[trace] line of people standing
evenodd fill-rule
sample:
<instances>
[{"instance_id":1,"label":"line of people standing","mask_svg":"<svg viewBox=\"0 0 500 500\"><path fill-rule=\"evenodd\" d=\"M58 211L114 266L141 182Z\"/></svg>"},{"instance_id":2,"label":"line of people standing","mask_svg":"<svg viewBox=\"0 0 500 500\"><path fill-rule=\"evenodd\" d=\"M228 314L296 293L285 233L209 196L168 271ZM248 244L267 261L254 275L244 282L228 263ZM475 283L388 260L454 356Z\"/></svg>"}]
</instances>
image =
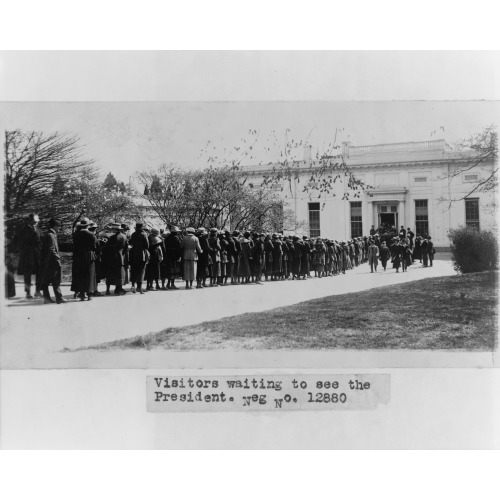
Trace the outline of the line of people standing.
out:
<instances>
[{"instance_id":1,"label":"line of people standing","mask_svg":"<svg viewBox=\"0 0 500 500\"><path fill-rule=\"evenodd\" d=\"M142 223L137 223L131 235L126 224L114 223L107 227L113 232L108 238L97 236L97 224L84 217L75 226L73 237L73 251L71 289L79 300L90 300L100 294L97 283L104 282L106 286L105 294L110 296L112 285L116 296L127 293L124 286L131 283L130 293L142 293L155 290L177 290L176 281L183 279L186 289L255 283L260 285L265 281L309 279L313 275L320 278L342 274L366 261L374 272L380 260L385 271L390 261L398 273L401 266L403 272L417 259L423 260L424 266L432 265L434 251L431 238L418 236L413 245L413 233L409 230L399 237L393 237L390 246L376 234L369 237L357 237L345 242L324 238L311 238L251 231L234 231L188 227L184 231L173 225L164 232L145 228ZM56 302L65 303L60 290L61 276L61 264L57 238L58 220L50 219L48 231L43 235L38 226L39 218L31 214L24 229L18 273L24 275L26 297L31 299L32 275L36 276L35 298L43 295L45 303L53 302L47 287L52 283Z\"/></svg>"}]
</instances>

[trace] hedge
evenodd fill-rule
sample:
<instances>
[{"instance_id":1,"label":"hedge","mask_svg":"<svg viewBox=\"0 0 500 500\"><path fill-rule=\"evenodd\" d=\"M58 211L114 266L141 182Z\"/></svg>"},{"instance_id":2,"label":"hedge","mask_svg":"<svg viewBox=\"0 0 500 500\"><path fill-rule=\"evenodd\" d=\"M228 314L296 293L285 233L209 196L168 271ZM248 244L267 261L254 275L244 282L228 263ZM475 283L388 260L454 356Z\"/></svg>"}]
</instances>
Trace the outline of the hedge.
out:
<instances>
[{"instance_id":1,"label":"hedge","mask_svg":"<svg viewBox=\"0 0 500 500\"><path fill-rule=\"evenodd\" d=\"M493 232L481 230L471 227L460 227L456 229L449 229L448 236L451 242L451 246L452 260L455 270L462 273L467 273L478 272L496 269L498 264L498 244L496 236Z\"/></svg>"}]
</instances>

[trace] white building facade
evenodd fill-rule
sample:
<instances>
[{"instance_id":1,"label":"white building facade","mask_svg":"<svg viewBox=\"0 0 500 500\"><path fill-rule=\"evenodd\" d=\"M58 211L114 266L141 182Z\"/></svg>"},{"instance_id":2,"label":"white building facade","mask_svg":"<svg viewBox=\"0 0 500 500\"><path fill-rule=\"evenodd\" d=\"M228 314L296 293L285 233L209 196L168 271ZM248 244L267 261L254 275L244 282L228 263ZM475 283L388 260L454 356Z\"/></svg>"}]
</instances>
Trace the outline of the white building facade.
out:
<instances>
[{"instance_id":1,"label":"white building facade","mask_svg":"<svg viewBox=\"0 0 500 500\"><path fill-rule=\"evenodd\" d=\"M448 229L463 226L474 226L483 229L496 230L495 192L471 192L477 183L488 177L496 166L491 163L482 163L453 177L452 173L468 164L463 154L447 151L444 140L360 146L344 143L341 156L327 160L333 163L344 160L352 174L365 185L359 192L349 187L349 177L340 172L340 177L328 194L312 187L304 191L304 187L310 180L311 174L326 162L310 160L310 146L304 151L304 161L293 162L291 179L281 183L276 191L283 198L284 208L293 211L297 227L304 227L296 232L312 236L345 240L369 234L372 224L376 229L383 223L392 225L399 229L401 225L412 230L417 235L431 235L436 249L449 249ZM261 184L263 177L272 172L273 165L244 167L244 173L255 186Z\"/></svg>"}]
</instances>

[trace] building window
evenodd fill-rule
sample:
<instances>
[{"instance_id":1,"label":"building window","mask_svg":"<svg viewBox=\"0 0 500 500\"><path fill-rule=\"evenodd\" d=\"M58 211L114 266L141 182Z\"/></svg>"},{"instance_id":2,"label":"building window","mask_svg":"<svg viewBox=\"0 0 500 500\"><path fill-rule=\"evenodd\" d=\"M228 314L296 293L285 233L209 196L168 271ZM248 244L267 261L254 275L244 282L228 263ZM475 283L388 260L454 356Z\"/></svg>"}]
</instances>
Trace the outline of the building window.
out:
<instances>
[{"instance_id":1,"label":"building window","mask_svg":"<svg viewBox=\"0 0 500 500\"><path fill-rule=\"evenodd\" d=\"M467 227L474 227L479 229L479 198L471 198L465 200L465 221Z\"/></svg>"},{"instance_id":2,"label":"building window","mask_svg":"<svg viewBox=\"0 0 500 500\"><path fill-rule=\"evenodd\" d=\"M350 202L351 222L351 238L362 236L362 202Z\"/></svg>"},{"instance_id":3,"label":"building window","mask_svg":"<svg viewBox=\"0 0 500 500\"><path fill-rule=\"evenodd\" d=\"M425 237L428 233L429 229L428 218L428 200L415 200L415 220L416 236L420 236Z\"/></svg>"},{"instance_id":4,"label":"building window","mask_svg":"<svg viewBox=\"0 0 500 500\"><path fill-rule=\"evenodd\" d=\"M310 237L313 238L320 237L320 203L309 203L309 227Z\"/></svg>"},{"instance_id":5,"label":"building window","mask_svg":"<svg viewBox=\"0 0 500 500\"><path fill-rule=\"evenodd\" d=\"M415 183L426 183L427 181L427 177L415 177L414 180Z\"/></svg>"},{"instance_id":6,"label":"building window","mask_svg":"<svg viewBox=\"0 0 500 500\"><path fill-rule=\"evenodd\" d=\"M396 206L391 206L391 213L397 213L398 209L398 207Z\"/></svg>"},{"instance_id":7,"label":"building window","mask_svg":"<svg viewBox=\"0 0 500 500\"><path fill-rule=\"evenodd\" d=\"M387 206L382 205L381 207L380 205L380 212L383 213L387 213Z\"/></svg>"},{"instance_id":8,"label":"building window","mask_svg":"<svg viewBox=\"0 0 500 500\"><path fill-rule=\"evenodd\" d=\"M477 174L467 174L465 175L464 176L464 182L474 182L479 180L479 175Z\"/></svg>"}]
</instances>

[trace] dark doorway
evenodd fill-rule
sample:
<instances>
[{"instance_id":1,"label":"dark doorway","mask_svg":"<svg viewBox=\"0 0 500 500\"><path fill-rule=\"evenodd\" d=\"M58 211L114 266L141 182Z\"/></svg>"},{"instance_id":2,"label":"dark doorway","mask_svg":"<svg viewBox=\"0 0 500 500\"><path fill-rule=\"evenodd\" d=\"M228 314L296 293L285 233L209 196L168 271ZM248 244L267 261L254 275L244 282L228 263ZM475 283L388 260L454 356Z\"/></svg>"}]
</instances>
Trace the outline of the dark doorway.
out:
<instances>
[{"instance_id":1,"label":"dark doorway","mask_svg":"<svg viewBox=\"0 0 500 500\"><path fill-rule=\"evenodd\" d=\"M379 224L380 226L384 225L389 227L396 226L395 213L380 213L379 216Z\"/></svg>"}]
</instances>

